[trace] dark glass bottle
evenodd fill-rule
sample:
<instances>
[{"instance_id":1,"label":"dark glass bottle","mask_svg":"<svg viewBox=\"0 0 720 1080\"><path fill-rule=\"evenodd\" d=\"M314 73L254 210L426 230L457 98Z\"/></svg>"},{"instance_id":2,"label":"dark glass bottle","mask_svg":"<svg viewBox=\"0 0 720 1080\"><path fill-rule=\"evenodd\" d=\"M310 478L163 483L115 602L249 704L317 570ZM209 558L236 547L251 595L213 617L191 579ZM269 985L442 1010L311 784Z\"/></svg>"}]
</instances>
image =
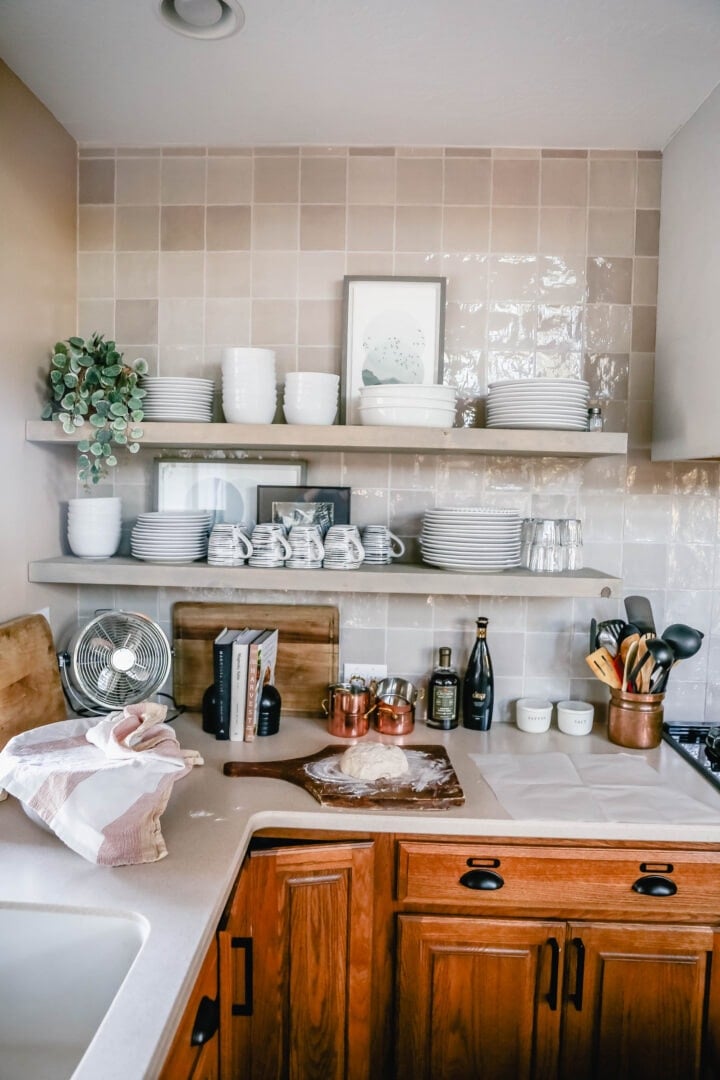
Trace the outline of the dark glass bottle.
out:
<instances>
[{"instance_id":1,"label":"dark glass bottle","mask_svg":"<svg viewBox=\"0 0 720 1080\"><path fill-rule=\"evenodd\" d=\"M463 726L475 730L487 730L491 727L494 695L494 685L492 663L486 638L488 619L480 616L476 621L476 639L469 660L463 684Z\"/></svg>"},{"instance_id":2,"label":"dark glass bottle","mask_svg":"<svg viewBox=\"0 0 720 1080\"><path fill-rule=\"evenodd\" d=\"M457 727L458 721L460 690L460 678L451 664L451 649L443 646L439 651L439 664L432 672L428 689L428 710L427 723L429 727L447 730Z\"/></svg>"},{"instance_id":3,"label":"dark glass bottle","mask_svg":"<svg viewBox=\"0 0 720 1080\"><path fill-rule=\"evenodd\" d=\"M264 736L276 734L279 728L281 705L281 696L276 688L269 683L263 686L259 704L259 711L257 729L257 736Z\"/></svg>"}]
</instances>

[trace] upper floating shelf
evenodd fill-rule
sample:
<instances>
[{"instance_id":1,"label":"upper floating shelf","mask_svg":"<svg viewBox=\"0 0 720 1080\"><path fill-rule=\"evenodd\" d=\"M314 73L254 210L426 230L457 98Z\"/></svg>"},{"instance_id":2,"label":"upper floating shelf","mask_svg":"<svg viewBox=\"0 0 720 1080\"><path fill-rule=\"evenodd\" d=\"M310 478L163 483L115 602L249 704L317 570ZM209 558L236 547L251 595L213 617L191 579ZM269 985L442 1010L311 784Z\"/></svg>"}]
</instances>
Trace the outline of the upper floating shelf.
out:
<instances>
[{"instance_id":1,"label":"upper floating shelf","mask_svg":"<svg viewBox=\"0 0 720 1080\"><path fill-rule=\"evenodd\" d=\"M191 449L234 449L300 451L304 450L357 452L470 453L501 455L594 457L627 454L627 434L602 432L471 428L444 429L420 427L285 425L243 425L220 423L141 423L144 433L140 447ZM35 442L71 445L86 436L86 432L66 436L58 422L33 420L26 423L26 440Z\"/></svg>"}]
</instances>

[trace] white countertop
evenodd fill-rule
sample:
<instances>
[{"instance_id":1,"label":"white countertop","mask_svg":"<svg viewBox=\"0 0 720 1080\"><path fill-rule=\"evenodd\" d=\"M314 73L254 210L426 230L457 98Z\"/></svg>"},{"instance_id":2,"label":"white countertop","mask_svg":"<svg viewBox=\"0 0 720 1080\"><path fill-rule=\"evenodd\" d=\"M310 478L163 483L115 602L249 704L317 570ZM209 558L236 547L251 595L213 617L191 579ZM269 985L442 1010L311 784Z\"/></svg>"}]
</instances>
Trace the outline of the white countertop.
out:
<instances>
[{"instance_id":1,"label":"white countertop","mask_svg":"<svg viewBox=\"0 0 720 1080\"><path fill-rule=\"evenodd\" d=\"M169 855L157 864L109 869L90 864L27 819L14 798L0 804L0 903L41 903L138 913L146 919L151 929L120 991L74 1076L75 1080L139 1080L157 1075L254 830L271 827L416 833L450 836L598 839L720 844L720 793L668 746L636 752L613 746L599 724L591 736L576 738L552 730L542 735L521 734L513 725L497 724L487 734L459 728L450 733L433 731L420 723L408 738L382 740L401 744L436 743L445 745L466 797L464 805L449 809L406 812L339 810L322 807L301 788L281 780L224 777L221 766L228 760L256 761L307 755L335 742L322 720L283 718L279 734L249 744L220 742L202 732L197 716L184 716L174 722L182 747L200 750L206 764L177 782L161 824ZM553 819L551 814L519 819L510 817L482 776L482 766L469 755L537 754L540 773L543 755L552 752L575 755L628 753L657 771L659 783L671 791L680 791L707 807L707 820L692 824L641 820L636 823Z\"/></svg>"}]
</instances>

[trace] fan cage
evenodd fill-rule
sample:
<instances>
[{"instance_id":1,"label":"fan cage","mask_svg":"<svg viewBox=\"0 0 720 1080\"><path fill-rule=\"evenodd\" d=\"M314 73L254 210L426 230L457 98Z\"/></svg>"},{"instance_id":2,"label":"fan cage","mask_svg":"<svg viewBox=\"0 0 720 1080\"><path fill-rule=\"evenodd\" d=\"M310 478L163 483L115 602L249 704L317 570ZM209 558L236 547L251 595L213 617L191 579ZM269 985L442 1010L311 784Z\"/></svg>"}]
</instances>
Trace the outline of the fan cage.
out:
<instances>
[{"instance_id":1,"label":"fan cage","mask_svg":"<svg viewBox=\"0 0 720 1080\"><path fill-rule=\"evenodd\" d=\"M84 699L94 705L109 709L118 708L145 700L156 693L167 679L171 665L171 650L169 641L160 626L148 617L139 613L116 611L103 613L92 620L76 634L69 648L68 678L75 692Z\"/></svg>"}]
</instances>

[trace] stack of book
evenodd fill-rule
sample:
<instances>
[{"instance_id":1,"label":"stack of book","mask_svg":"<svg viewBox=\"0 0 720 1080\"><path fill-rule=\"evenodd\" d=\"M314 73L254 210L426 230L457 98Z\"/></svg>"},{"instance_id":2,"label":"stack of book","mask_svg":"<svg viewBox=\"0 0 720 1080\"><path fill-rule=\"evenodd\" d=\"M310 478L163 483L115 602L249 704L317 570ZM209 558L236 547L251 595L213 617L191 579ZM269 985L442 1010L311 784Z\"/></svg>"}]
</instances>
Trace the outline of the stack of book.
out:
<instances>
[{"instance_id":1,"label":"stack of book","mask_svg":"<svg viewBox=\"0 0 720 1080\"><path fill-rule=\"evenodd\" d=\"M229 629L225 628L214 641L214 672L216 715L216 738L235 741L250 741L256 737L260 701L263 685L274 685L278 642L278 629Z\"/></svg>"}]
</instances>

